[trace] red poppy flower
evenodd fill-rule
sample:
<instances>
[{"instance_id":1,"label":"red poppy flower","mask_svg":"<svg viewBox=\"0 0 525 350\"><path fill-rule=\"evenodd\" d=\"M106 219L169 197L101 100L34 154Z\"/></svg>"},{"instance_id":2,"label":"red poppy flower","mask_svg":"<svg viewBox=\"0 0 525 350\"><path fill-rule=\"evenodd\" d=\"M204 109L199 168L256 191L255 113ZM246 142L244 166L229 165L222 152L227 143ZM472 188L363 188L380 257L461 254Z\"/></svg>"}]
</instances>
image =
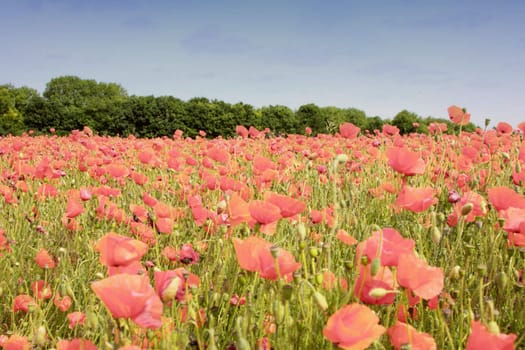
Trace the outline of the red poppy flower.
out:
<instances>
[{"instance_id":1,"label":"red poppy flower","mask_svg":"<svg viewBox=\"0 0 525 350\"><path fill-rule=\"evenodd\" d=\"M362 130L354 124L347 122L344 123L339 126L340 135L343 137L348 139L352 139L356 138L359 133Z\"/></svg>"},{"instance_id":2,"label":"red poppy flower","mask_svg":"<svg viewBox=\"0 0 525 350\"><path fill-rule=\"evenodd\" d=\"M135 261L139 261L146 252L147 252L148 248L147 244L129 237L123 236L110 232L100 239L94 249L100 253L100 262L107 266L120 266L127 265Z\"/></svg>"},{"instance_id":3,"label":"red poppy flower","mask_svg":"<svg viewBox=\"0 0 525 350\"><path fill-rule=\"evenodd\" d=\"M468 113L463 109L455 105L453 105L448 108L449 119L450 117L451 122L456 124L463 125L467 125L470 121L470 114Z\"/></svg>"},{"instance_id":4,"label":"red poppy flower","mask_svg":"<svg viewBox=\"0 0 525 350\"><path fill-rule=\"evenodd\" d=\"M241 125L237 125L239 126L236 126L236 134L242 137L243 138L247 138L249 134L249 132L247 128Z\"/></svg>"},{"instance_id":5,"label":"red poppy flower","mask_svg":"<svg viewBox=\"0 0 525 350\"><path fill-rule=\"evenodd\" d=\"M426 333L420 332L408 324L401 322L397 321L395 325L387 329L387 333L394 348L398 350L404 349L409 344L411 350L436 350L437 346L432 336Z\"/></svg>"},{"instance_id":6,"label":"red poppy flower","mask_svg":"<svg viewBox=\"0 0 525 350\"><path fill-rule=\"evenodd\" d=\"M105 169L106 171L110 176L111 177L115 179L126 177L128 176L130 172L127 166L123 164L116 163L112 163L108 165L107 165Z\"/></svg>"},{"instance_id":7,"label":"red poppy flower","mask_svg":"<svg viewBox=\"0 0 525 350\"><path fill-rule=\"evenodd\" d=\"M46 249L42 248L37 254L35 258L35 260L38 266L42 268L52 268L56 267L56 262L54 257L50 255Z\"/></svg>"},{"instance_id":8,"label":"red poppy flower","mask_svg":"<svg viewBox=\"0 0 525 350\"><path fill-rule=\"evenodd\" d=\"M259 223L263 225L268 224L275 222L281 218L281 209L277 206L268 201L254 200L249 203L249 211L251 216Z\"/></svg>"},{"instance_id":9,"label":"red poppy flower","mask_svg":"<svg viewBox=\"0 0 525 350\"><path fill-rule=\"evenodd\" d=\"M241 267L246 270L259 273L264 278L272 280L277 280L279 276L290 280L292 273L301 267L300 263L296 262L294 256L289 252L281 248L275 248L272 243L268 242L261 238L255 236L251 236L243 241L237 238L233 239L234 246L238 262ZM276 270L275 259L279 267L279 271ZM271 249L274 249L275 258L274 259Z\"/></svg>"},{"instance_id":10,"label":"red poppy flower","mask_svg":"<svg viewBox=\"0 0 525 350\"><path fill-rule=\"evenodd\" d=\"M0 228L0 257L2 257L2 250L9 251L10 249L7 239L5 235L5 231Z\"/></svg>"},{"instance_id":11,"label":"red poppy flower","mask_svg":"<svg viewBox=\"0 0 525 350\"><path fill-rule=\"evenodd\" d=\"M473 222L477 217L484 217L487 213L487 203L484 197L477 193L472 191L469 191L464 193L459 201L454 204L453 212L451 214L452 223L456 220L462 215L462 211L465 206L470 203L473 205L472 210L465 216L465 221L469 222Z\"/></svg>"},{"instance_id":12,"label":"red poppy flower","mask_svg":"<svg viewBox=\"0 0 525 350\"><path fill-rule=\"evenodd\" d=\"M360 350L365 349L380 337L385 332L385 328L379 324L379 319L375 313L367 307L360 304L354 303L343 307L334 313L328 320L326 325L323 330L324 337L336 344L339 348L351 350Z\"/></svg>"},{"instance_id":13,"label":"red poppy flower","mask_svg":"<svg viewBox=\"0 0 525 350\"><path fill-rule=\"evenodd\" d=\"M228 202L228 209L229 221L230 225L235 226L244 223L255 222L251 215L249 208L249 204L244 200L235 192L231 196Z\"/></svg>"},{"instance_id":14,"label":"red poppy flower","mask_svg":"<svg viewBox=\"0 0 525 350\"><path fill-rule=\"evenodd\" d=\"M265 195L265 200L273 204L278 207L279 207L281 216L284 218L291 217L300 213L306 208L306 204L301 201L288 196L279 194L272 192L267 192Z\"/></svg>"},{"instance_id":15,"label":"red poppy flower","mask_svg":"<svg viewBox=\"0 0 525 350\"><path fill-rule=\"evenodd\" d=\"M86 314L82 312L76 312L68 313L67 318L69 322L69 328L72 329L78 326L81 326L85 324L86 316Z\"/></svg>"},{"instance_id":16,"label":"red poppy flower","mask_svg":"<svg viewBox=\"0 0 525 350\"><path fill-rule=\"evenodd\" d=\"M50 286L43 280L40 280L36 281L31 284L31 288L35 297L38 299L49 299L52 297L52 293L53 293Z\"/></svg>"},{"instance_id":17,"label":"red poppy flower","mask_svg":"<svg viewBox=\"0 0 525 350\"><path fill-rule=\"evenodd\" d=\"M61 311L64 312L68 310L71 306L72 305L72 301L71 297L67 296L67 295L61 298L60 298L59 294L56 294L53 301L55 306Z\"/></svg>"},{"instance_id":18,"label":"red poppy flower","mask_svg":"<svg viewBox=\"0 0 525 350\"><path fill-rule=\"evenodd\" d=\"M510 123L503 122L499 122L496 126L496 131L501 134L508 134L512 133L513 129L512 125L508 124Z\"/></svg>"},{"instance_id":19,"label":"red poppy flower","mask_svg":"<svg viewBox=\"0 0 525 350\"><path fill-rule=\"evenodd\" d=\"M525 233L525 208L517 208L511 207L505 210L499 211L500 217L504 219L504 224L503 229L508 232L519 233Z\"/></svg>"},{"instance_id":20,"label":"red poppy flower","mask_svg":"<svg viewBox=\"0 0 525 350\"><path fill-rule=\"evenodd\" d=\"M396 200L395 205L401 208L415 212L421 212L427 210L429 207L438 202L437 198L435 198L435 192L432 187L416 188L406 185L402 189L398 196Z\"/></svg>"},{"instance_id":21,"label":"red poppy flower","mask_svg":"<svg viewBox=\"0 0 525 350\"><path fill-rule=\"evenodd\" d=\"M514 343L517 338L517 334L491 333L481 322L472 320L471 323L471 333L467 341L466 350L477 350L481 349L502 350L514 350Z\"/></svg>"},{"instance_id":22,"label":"red poppy flower","mask_svg":"<svg viewBox=\"0 0 525 350\"><path fill-rule=\"evenodd\" d=\"M59 340L57 344L57 350L96 350L98 349L90 340L78 338L74 338L76 339L68 340Z\"/></svg>"},{"instance_id":23,"label":"red poppy flower","mask_svg":"<svg viewBox=\"0 0 525 350\"><path fill-rule=\"evenodd\" d=\"M359 275L354 286L354 295L366 304L379 305L388 305L393 303L395 299L396 293L393 292L396 286L394 277L389 267L381 267L374 277L371 274L371 264L360 265ZM372 290L382 288L388 292L384 295L380 296L371 295Z\"/></svg>"},{"instance_id":24,"label":"red poppy flower","mask_svg":"<svg viewBox=\"0 0 525 350\"><path fill-rule=\"evenodd\" d=\"M397 279L400 285L412 291L415 295L427 300L431 299L441 293L444 285L444 276L443 271L441 268L429 266L425 261L417 257L413 254L403 254L399 257L399 261L397 273Z\"/></svg>"},{"instance_id":25,"label":"red poppy flower","mask_svg":"<svg viewBox=\"0 0 525 350\"><path fill-rule=\"evenodd\" d=\"M407 176L412 176L418 174L424 174L426 165L424 161L420 157L420 155L416 152L411 151L405 148L397 147L387 149L386 153L388 160L388 165L392 167L396 171Z\"/></svg>"},{"instance_id":26,"label":"red poppy flower","mask_svg":"<svg viewBox=\"0 0 525 350\"><path fill-rule=\"evenodd\" d=\"M490 202L494 207L497 211L508 209L509 207L520 208L525 209L525 197L517 193L513 190L509 188L504 186L494 187L488 190L488 198Z\"/></svg>"},{"instance_id":27,"label":"red poppy flower","mask_svg":"<svg viewBox=\"0 0 525 350\"><path fill-rule=\"evenodd\" d=\"M30 307L35 307L38 305L32 297L28 295L23 294L16 296L13 300L13 310L15 313L20 311L27 312L28 312Z\"/></svg>"},{"instance_id":28,"label":"red poppy flower","mask_svg":"<svg viewBox=\"0 0 525 350\"><path fill-rule=\"evenodd\" d=\"M339 229L336 235L336 238L345 244L349 245L350 246L354 245L358 243L357 239L356 239L345 231L346 230L340 229Z\"/></svg>"},{"instance_id":29,"label":"red poppy flower","mask_svg":"<svg viewBox=\"0 0 525 350\"><path fill-rule=\"evenodd\" d=\"M362 255L366 255L370 261L374 260L376 257L380 257L381 266L398 266L399 257L403 254L410 254L414 251L415 243L412 239L404 239L399 232L392 228L383 228L382 231L377 231L373 232L372 236L358 245L358 251L362 251Z\"/></svg>"},{"instance_id":30,"label":"red poppy flower","mask_svg":"<svg viewBox=\"0 0 525 350\"><path fill-rule=\"evenodd\" d=\"M180 302L184 302L187 297L186 293L187 289L186 287L198 287L200 283L199 277L189 272L183 268L177 268L179 269L164 271L157 271L154 273L155 285L155 289L160 298L164 301L168 301L175 299Z\"/></svg>"},{"instance_id":31,"label":"red poppy flower","mask_svg":"<svg viewBox=\"0 0 525 350\"><path fill-rule=\"evenodd\" d=\"M16 335L12 335L3 342L0 342L0 347L1 347L5 350L29 350L31 349L31 345L27 337L23 336ZM0 340L1 338L3 336L0 336Z\"/></svg>"},{"instance_id":32,"label":"red poppy flower","mask_svg":"<svg viewBox=\"0 0 525 350\"><path fill-rule=\"evenodd\" d=\"M392 136L394 135L398 135L400 131L399 128L393 125L388 124L385 124L382 126L382 130L383 134Z\"/></svg>"},{"instance_id":33,"label":"red poppy flower","mask_svg":"<svg viewBox=\"0 0 525 350\"><path fill-rule=\"evenodd\" d=\"M162 217L157 219L155 223L155 227L159 233L167 234L171 234L173 230L174 222L174 220L170 218L162 218Z\"/></svg>"},{"instance_id":34,"label":"red poppy flower","mask_svg":"<svg viewBox=\"0 0 525 350\"><path fill-rule=\"evenodd\" d=\"M118 274L108 278L92 283L92 288L95 293L104 303L114 318L131 318L138 326L146 328L159 328L161 325L161 317L163 306L162 302L149 282L148 275L142 275Z\"/></svg>"}]
</instances>

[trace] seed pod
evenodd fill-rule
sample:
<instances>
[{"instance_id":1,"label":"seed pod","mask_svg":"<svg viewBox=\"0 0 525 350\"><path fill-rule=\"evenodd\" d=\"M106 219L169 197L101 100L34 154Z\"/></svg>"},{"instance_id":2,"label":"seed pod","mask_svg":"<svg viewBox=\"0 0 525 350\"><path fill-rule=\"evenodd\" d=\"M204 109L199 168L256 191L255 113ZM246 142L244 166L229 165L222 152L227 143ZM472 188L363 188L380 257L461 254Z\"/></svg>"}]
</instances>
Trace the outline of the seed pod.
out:
<instances>
[{"instance_id":1,"label":"seed pod","mask_svg":"<svg viewBox=\"0 0 525 350\"><path fill-rule=\"evenodd\" d=\"M473 203L466 203L461 209L461 215L463 216L467 216L472 211L474 206Z\"/></svg>"},{"instance_id":2,"label":"seed pod","mask_svg":"<svg viewBox=\"0 0 525 350\"><path fill-rule=\"evenodd\" d=\"M509 280L509 279L505 273L506 272L499 272L496 276L496 284L499 290L502 291L507 287Z\"/></svg>"},{"instance_id":3,"label":"seed pod","mask_svg":"<svg viewBox=\"0 0 525 350\"><path fill-rule=\"evenodd\" d=\"M379 271L381 267L380 260L381 259L377 257L375 258L374 258L371 264L371 276L376 276Z\"/></svg>"},{"instance_id":4,"label":"seed pod","mask_svg":"<svg viewBox=\"0 0 525 350\"><path fill-rule=\"evenodd\" d=\"M310 247L309 252L309 254L313 257L317 257L319 254L319 250L315 247Z\"/></svg>"},{"instance_id":5,"label":"seed pod","mask_svg":"<svg viewBox=\"0 0 525 350\"><path fill-rule=\"evenodd\" d=\"M382 298L387 295L390 291L387 290L383 288L374 288L369 292L369 296L379 299Z\"/></svg>"},{"instance_id":6,"label":"seed pod","mask_svg":"<svg viewBox=\"0 0 525 350\"><path fill-rule=\"evenodd\" d=\"M289 284L287 284L283 286L281 290L281 297L283 301L287 301L291 299L293 291L293 286Z\"/></svg>"}]
</instances>

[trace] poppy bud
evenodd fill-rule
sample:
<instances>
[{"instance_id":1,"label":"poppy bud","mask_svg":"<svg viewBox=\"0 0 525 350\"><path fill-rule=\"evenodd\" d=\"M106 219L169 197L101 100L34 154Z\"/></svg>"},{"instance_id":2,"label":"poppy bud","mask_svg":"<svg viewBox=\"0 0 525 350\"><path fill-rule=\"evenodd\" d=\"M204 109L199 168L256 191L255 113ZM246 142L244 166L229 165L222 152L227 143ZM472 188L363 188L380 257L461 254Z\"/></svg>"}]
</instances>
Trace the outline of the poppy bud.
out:
<instances>
[{"instance_id":1,"label":"poppy bud","mask_svg":"<svg viewBox=\"0 0 525 350\"><path fill-rule=\"evenodd\" d=\"M485 118L484 124L486 129L488 127L491 121L491 119L489 118Z\"/></svg>"},{"instance_id":2,"label":"poppy bud","mask_svg":"<svg viewBox=\"0 0 525 350\"><path fill-rule=\"evenodd\" d=\"M174 277L165 289L163 290L162 295L162 300L165 302L171 300L175 298L182 284L182 280L178 277Z\"/></svg>"},{"instance_id":3,"label":"poppy bud","mask_svg":"<svg viewBox=\"0 0 525 350\"><path fill-rule=\"evenodd\" d=\"M480 264L477 266L477 270L480 276L482 277L486 275L487 271L487 266L484 264Z\"/></svg>"},{"instance_id":4,"label":"poppy bud","mask_svg":"<svg viewBox=\"0 0 525 350\"><path fill-rule=\"evenodd\" d=\"M461 270L460 266L456 265L457 266L454 266L450 273L450 278L453 279L458 279L460 278L460 274Z\"/></svg>"},{"instance_id":5,"label":"poppy bud","mask_svg":"<svg viewBox=\"0 0 525 350\"><path fill-rule=\"evenodd\" d=\"M335 157L336 165L340 163L346 163L348 160L348 155L344 154L339 154Z\"/></svg>"},{"instance_id":6,"label":"poppy bud","mask_svg":"<svg viewBox=\"0 0 525 350\"><path fill-rule=\"evenodd\" d=\"M283 301L287 301L291 299L293 290L293 286L288 284L287 284L283 286L281 290L281 297Z\"/></svg>"},{"instance_id":7,"label":"poppy bud","mask_svg":"<svg viewBox=\"0 0 525 350\"><path fill-rule=\"evenodd\" d=\"M87 311L89 312L86 312L86 327L90 328L95 329L97 328L99 323L98 320L96 313Z\"/></svg>"},{"instance_id":8,"label":"poppy bud","mask_svg":"<svg viewBox=\"0 0 525 350\"><path fill-rule=\"evenodd\" d=\"M218 306L220 303L221 296L218 292L214 292L212 295L211 300L211 305L216 306Z\"/></svg>"},{"instance_id":9,"label":"poppy bud","mask_svg":"<svg viewBox=\"0 0 525 350\"><path fill-rule=\"evenodd\" d=\"M392 291L389 291L383 288L374 288L370 290L369 295L370 297L377 298L377 299L382 298Z\"/></svg>"},{"instance_id":10,"label":"poppy bud","mask_svg":"<svg viewBox=\"0 0 525 350\"><path fill-rule=\"evenodd\" d=\"M44 346L46 342L47 334L45 326L41 325L35 331L33 335L33 344L40 346Z\"/></svg>"},{"instance_id":11,"label":"poppy bud","mask_svg":"<svg viewBox=\"0 0 525 350\"><path fill-rule=\"evenodd\" d=\"M303 223L299 223L297 226L297 231L300 239L303 240L306 238L306 228L304 224Z\"/></svg>"},{"instance_id":12,"label":"poppy bud","mask_svg":"<svg viewBox=\"0 0 525 350\"><path fill-rule=\"evenodd\" d=\"M213 328L209 328L208 331L209 337L209 341L206 347L207 350L218 350L218 348L215 342L215 336L214 332L215 332Z\"/></svg>"},{"instance_id":13,"label":"poppy bud","mask_svg":"<svg viewBox=\"0 0 525 350\"><path fill-rule=\"evenodd\" d=\"M448 202L453 204L454 203L458 202L461 198L461 197L457 191L453 190L450 190L448 194Z\"/></svg>"},{"instance_id":14,"label":"poppy bud","mask_svg":"<svg viewBox=\"0 0 525 350\"><path fill-rule=\"evenodd\" d=\"M323 283L323 278L324 280L323 274L319 273L315 275L315 282L319 285Z\"/></svg>"},{"instance_id":15,"label":"poppy bud","mask_svg":"<svg viewBox=\"0 0 525 350\"><path fill-rule=\"evenodd\" d=\"M278 258L279 254L279 247L275 245L274 245L270 247L270 251L273 258L276 259Z\"/></svg>"},{"instance_id":16,"label":"poppy bud","mask_svg":"<svg viewBox=\"0 0 525 350\"><path fill-rule=\"evenodd\" d=\"M467 216L473 210L474 206L472 203L466 203L461 209L461 215L463 216Z\"/></svg>"},{"instance_id":17,"label":"poppy bud","mask_svg":"<svg viewBox=\"0 0 525 350\"><path fill-rule=\"evenodd\" d=\"M506 272L499 272L496 276L496 285L497 285L499 290L503 290L507 287L509 279L505 273Z\"/></svg>"},{"instance_id":18,"label":"poppy bud","mask_svg":"<svg viewBox=\"0 0 525 350\"><path fill-rule=\"evenodd\" d=\"M371 276L376 276L379 271L381 267L380 260L380 258L376 258L378 257L374 258L371 264L371 271L370 269Z\"/></svg>"},{"instance_id":19,"label":"poppy bud","mask_svg":"<svg viewBox=\"0 0 525 350\"><path fill-rule=\"evenodd\" d=\"M243 337L239 337L238 341L237 342L237 349L240 350L250 350L251 348L251 347L248 341Z\"/></svg>"},{"instance_id":20,"label":"poppy bud","mask_svg":"<svg viewBox=\"0 0 525 350\"><path fill-rule=\"evenodd\" d=\"M275 300L273 304L273 313L277 324L282 324L282 323L284 320L285 312L285 308L283 304L279 301Z\"/></svg>"},{"instance_id":21,"label":"poppy bud","mask_svg":"<svg viewBox=\"0 0 525 350\"><path fill-rule=\"evenodd\" d=\"M319 252L317 248L315 247L311 247L309 250L309 254L313 257L317 257L319 254Z\"/></svg>"},{"instance_id":22,"label":"poppy bud","mask_svg":"<svg viewBox=\"0 0 525 350\"><path fill-rule=\"evenodd\" d=\"M499 327L495 321L491 321L488 323L488 327L487 327L490 333L498 335L500 332Z\"/></svg>"},{"instance_id":23,"label":"poppy bud","mask_svg":"<svg viewBox=\"0 0 525 350\"><path fill-rule=\"evenodd\" d=\"M440 230L436 227L434 226L432 229L431 237L432 241L436 244L439 244L441 240L442 236L442 234Z\"/></svg>"},{"instance_id":24,"label":"poppy bud","mask_svg":"<svg viewBox=\"0 0 525 350\"><path fill-rule=\"evenodd\" d=\"M322 293L316 291L313 295L316 302L319 307L324 311L328 308L328 304L326 299Z\"/></svg>"}]
</instances>

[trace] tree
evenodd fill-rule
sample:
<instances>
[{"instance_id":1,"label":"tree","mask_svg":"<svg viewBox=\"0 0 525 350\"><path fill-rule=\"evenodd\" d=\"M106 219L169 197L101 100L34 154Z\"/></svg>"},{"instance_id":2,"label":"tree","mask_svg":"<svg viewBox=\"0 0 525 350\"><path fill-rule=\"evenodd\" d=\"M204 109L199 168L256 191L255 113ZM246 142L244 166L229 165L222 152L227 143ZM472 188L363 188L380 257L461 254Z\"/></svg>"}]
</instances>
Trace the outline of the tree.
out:
<instances>
[{"instance_id":1,"label":"tree","mask_svg":"<svg viewBox=\"0 0 525 350\"><path fill-rule=\"evenodd\" d=\"M260 108L260 119L256 126L257 128L262 129L268 128L275 134L288 134L297 132L297 121L296 116L291 109L285 106L279 105L271 105L264 107Z\"/></svg>"},{"instance_id":2,"label":"tree","mask_svg":"<svg viewBox=\"0 0 525 350\"><path fill-rule=\"evenodd\" d=\"M374 132L374 130L381 130L383 125L385 122L378 116L373 116L375 117L371 117L367 118L367 121L365 129L371 132Z\"/></svg>"},{"instance_id":3,"label":"tree","mask_svg":"<svg viewBox=\"0 0 525 350\"><path fill-rule=\"evenodd\" d=\"M74 129L79 129L84 126L88 126L97 131L106 132L107 128L113 124L113 115L117 112L127 97L127 93L120 85L113 83L98 83L94 80L87 80L74 76L64 76L52 79L47 85L43 95L46 99L48 105L48 109L53 118L51 126L55 127L57 131L68 132Z\"/></svg>"},{"instance_id":4,"label":"tree","mask_svg":"<svg viewBox=\"0 0 525 350\"><path fill-rule=\"evenodd\" d=\"M24 131L25 127L21 113L17 110L16 105L16 99L11 89L7 86L0 86L0 135L4 135L11 134L15 135L19 134Z\"/></svg>"},{"instance_id":5,"label":"tree","mask_svg":"<svg viewBox=\"0 0 525 350\"><path fill-rule=\"evenodd\" d=\"M417 114L410 112L405 109L400 112L396 115L392 121L392 125L393 125L399 128L401 134L408 134L417 131L419 124L421 120Z\"/></svg>"},{"instance_id":6,"label":"tree","mask_svg":"<svg viewBox=\"0 0 525 350\"><path fill-rule=\"evenodd\" d=\"M298 121L299 128L301 129L300 132L304 132L305 127L310 127L314 136L320 133L325 133L327 130L326 120L321 110L317 105L313 104L307 104L299 107L299 108L296 112L296 118Z\"/></svg>"}]
</instances>

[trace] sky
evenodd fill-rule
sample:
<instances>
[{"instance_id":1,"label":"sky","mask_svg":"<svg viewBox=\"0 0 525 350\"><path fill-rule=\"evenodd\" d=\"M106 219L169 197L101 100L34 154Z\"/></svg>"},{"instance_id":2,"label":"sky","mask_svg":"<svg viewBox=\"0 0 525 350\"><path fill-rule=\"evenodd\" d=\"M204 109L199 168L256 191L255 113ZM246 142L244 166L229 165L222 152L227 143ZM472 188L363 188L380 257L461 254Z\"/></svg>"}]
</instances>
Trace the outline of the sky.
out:
<instances>
[{"instance_id":1,"label":"sky","mask_svg":"<svg viewBox=\"0 0 525 350\"><path fill-rule=\"evenodd\" d=\"M482 0L302 0L278 1L224 0L0 0L0 84L10 83L16 86L29 86L41 92L52 78L67 75L121 84L130 95L170 95L186 100L197 96L233 103L242 102L255 106L284 105L294 109L308 103L326 106L361 109L369 116L392 118L401 110L406 109L423 117L430 116L448 118L447 109L451 104L465 107L471 114L474 123L483 127L485 118L491 118L492 126L501 120L516 125L525 119L525 0L486 1Z\"/></svg>"}]
</instances>

